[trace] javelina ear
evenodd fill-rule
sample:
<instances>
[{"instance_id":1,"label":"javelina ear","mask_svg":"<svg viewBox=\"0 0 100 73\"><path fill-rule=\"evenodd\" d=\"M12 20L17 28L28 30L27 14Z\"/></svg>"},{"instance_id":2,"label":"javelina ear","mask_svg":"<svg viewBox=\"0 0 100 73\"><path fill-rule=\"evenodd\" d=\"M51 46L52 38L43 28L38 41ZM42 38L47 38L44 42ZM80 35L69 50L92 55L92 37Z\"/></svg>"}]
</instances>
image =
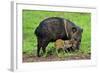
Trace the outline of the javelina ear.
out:
<instances>
[{"instance_id":1,"label":"javelina ear","mask_svg":"<svg viewBox=\"0 0 100 73\"><path fill-rule=\"evenodd\" d=\"M76 27L72 27L72 31L74 34L77 30L77 28Z\"/></svg>"}]
</instances>

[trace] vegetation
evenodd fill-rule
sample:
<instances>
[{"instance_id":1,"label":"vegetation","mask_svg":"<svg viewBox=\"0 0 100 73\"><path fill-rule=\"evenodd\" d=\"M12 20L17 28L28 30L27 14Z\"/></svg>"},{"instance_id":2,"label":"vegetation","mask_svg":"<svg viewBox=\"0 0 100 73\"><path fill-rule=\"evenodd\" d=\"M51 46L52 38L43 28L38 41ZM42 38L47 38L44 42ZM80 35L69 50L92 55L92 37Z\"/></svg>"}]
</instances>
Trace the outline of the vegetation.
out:
<instances>
[{"instance_id":1,"label":"vegetation","mask_svg":"<svg viewBox=\"0 0 100 73\"><path fill-rule=\"evenodd\" d=\"M86 13L72 12L59 12L45 11L41 11L27 10L23 10L22 15L23 32L23 54L36 56L37 50L37 40L35 35L34 32L36 28L42 20L43 20L49 17L62 17L68 19L73 22L77 25L83 28L83 32L82 36L81 47L79 51L74 52L70 53L66 53L65 56L81 55L83 54L87 55L91 53L91 15L90 13ZM47 57L49 55L56 55L56 52L54 47L54 43L50 43L47 47L46 49L47 53ZM61 55L63 55L62 52Z\"/></svg>"}]
</instances>

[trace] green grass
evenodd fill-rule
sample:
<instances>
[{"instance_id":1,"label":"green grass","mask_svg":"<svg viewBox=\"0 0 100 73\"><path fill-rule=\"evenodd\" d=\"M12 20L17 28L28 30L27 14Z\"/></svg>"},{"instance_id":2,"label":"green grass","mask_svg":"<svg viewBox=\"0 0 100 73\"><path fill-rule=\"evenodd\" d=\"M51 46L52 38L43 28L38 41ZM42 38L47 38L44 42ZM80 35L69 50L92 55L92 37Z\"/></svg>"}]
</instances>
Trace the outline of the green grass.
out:
<instances>
[{"instance_id":1,"label":"green grass","mask_svg":"<svg viewBox=\"0 0 100 73\"><path fill-rule=\"evenodd\" d=\"M22 14L23 30L23 53L28 55L32 55L36 56L37 46L37 40L35 35L34 32L36 28L43 19L50 17L62 17L68 19L73 22L77 25L83 28L83 32L82 37L81 47L79 52L77 52L77 54L81 53L86 54L91 53L91 15L90 13L86 13L70 12L58 12L42 11L37 11L27 10L23 10ZM55 52L51 50L53 50L55 49L53 49L54 45L53 43L50 43L47 48L46 50L49 55L50 51L51 51L51 54L55 54ZM71 56L70 55L69 52L67 55ZM76 53L72 53L70 54L74 54Z\"/></svg>"}]
</instances>

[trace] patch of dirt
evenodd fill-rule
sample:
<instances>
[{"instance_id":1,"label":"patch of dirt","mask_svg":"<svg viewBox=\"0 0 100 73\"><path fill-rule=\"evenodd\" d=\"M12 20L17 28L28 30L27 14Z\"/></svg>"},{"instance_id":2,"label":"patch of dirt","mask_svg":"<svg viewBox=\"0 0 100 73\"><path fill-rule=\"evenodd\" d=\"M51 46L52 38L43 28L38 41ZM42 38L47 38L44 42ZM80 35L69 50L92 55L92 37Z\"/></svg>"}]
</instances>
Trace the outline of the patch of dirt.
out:
<instances>
[{"instance_id":1,"label":"patch of dirt","mask_svg":"<svg viewBox=\"0 0 100 73\"><path fill-rule=\"evenodd\" d=\"M65 57L61 57L61 58L57 56L52 55L45 57L44 57L31 56L24 54L23 54L23 62L36 62L49 61L60 61L73 60L86 60L91 58L91 55L90 54L86 55L81 54L83 55L74 55Z\"/></svg>"}]
</instances>

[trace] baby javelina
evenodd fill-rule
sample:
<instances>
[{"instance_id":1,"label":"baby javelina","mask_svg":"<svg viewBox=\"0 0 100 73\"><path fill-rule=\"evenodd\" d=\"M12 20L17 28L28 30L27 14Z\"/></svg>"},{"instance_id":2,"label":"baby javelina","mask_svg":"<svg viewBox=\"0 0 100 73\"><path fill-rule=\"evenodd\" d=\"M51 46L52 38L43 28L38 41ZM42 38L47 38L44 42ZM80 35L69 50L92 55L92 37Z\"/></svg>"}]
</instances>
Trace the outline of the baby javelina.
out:
<instances>
[{"instance_id":1,"label":"baby javelina","mask_svg":"<svg viewBox=\"0 0 100 73\"><path fill-rule=\"evenodd\" d=\"M56 39L55 46L57 52L58 54L60 50L63 50L65 52L70 51L70 50L72 46L72 41L70 40L66 40L58 39L57 41Z\"/></svg>"},{"instance_id":2,"label":"baby javelina","mask_svg":"<svg viewBox=\"0 0 100 73\"><path fill-rule=\"evenodd\" d=\"M64 43L64 51L67 52L68 51L69 52L74 51L72 47L73 47L73 43L75 43L71 40L65 40Z\"/></svg>"}]
</instances>

